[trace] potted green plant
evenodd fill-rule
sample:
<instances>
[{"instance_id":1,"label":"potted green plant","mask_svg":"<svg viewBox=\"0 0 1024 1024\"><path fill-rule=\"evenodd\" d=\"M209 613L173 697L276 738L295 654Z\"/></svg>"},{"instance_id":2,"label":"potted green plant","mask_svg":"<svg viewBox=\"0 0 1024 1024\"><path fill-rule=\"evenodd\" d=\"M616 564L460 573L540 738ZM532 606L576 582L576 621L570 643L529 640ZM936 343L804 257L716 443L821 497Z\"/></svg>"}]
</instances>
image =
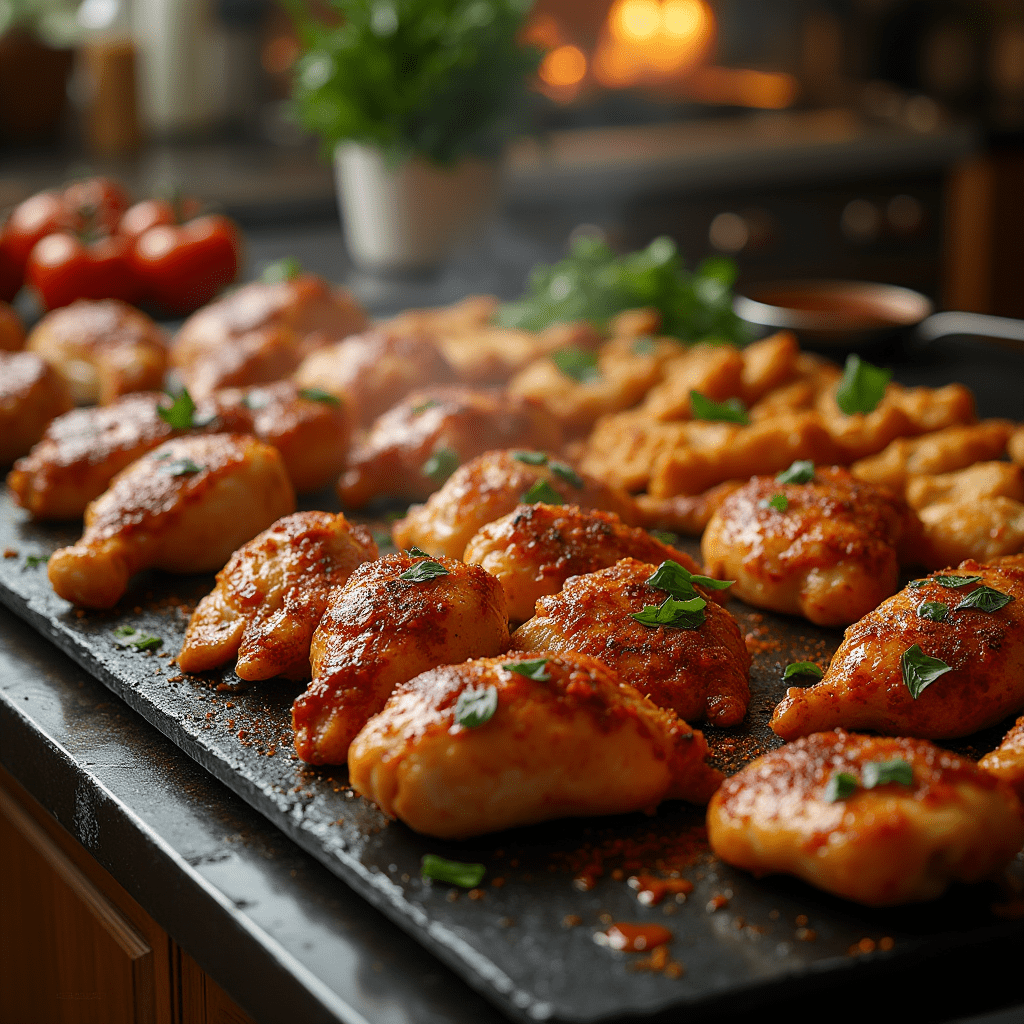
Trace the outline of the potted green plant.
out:
<instances>
[{"instance_id":1,"label":"potted green plant","mask_svg":"<svg viewBox=\"0 0 1024 1024\"><path fill-rule=\"evenodd\" d=\"M284 0L297 25L303 52L296 66L293 95L300 124L321 137L334 158L347 247L356 265L372 270L407 270L436 265L490 207L496 194L499 157L514 128L529 76L540 56L517 41L532 0L329 0L334 21L313 14L306 0Z\"/></svg>"}]
</instances>

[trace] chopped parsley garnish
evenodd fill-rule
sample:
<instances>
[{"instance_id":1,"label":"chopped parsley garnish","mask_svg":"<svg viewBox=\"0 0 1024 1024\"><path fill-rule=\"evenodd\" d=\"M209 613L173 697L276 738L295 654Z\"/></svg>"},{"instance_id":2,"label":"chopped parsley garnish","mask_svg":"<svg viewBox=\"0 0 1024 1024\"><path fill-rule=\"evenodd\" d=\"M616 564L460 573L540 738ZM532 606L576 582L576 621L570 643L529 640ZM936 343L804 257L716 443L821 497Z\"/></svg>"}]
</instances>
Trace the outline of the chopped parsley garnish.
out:
<instances>
[{"instance_id":1,"label":"chopped parsley garnish","mask_svg":"<svg viewBox=\"0 0 1024 1024\"><path fill-rule=\"evenodd\" d=\"M196 425L194 421L195 403L187 388L183 388L171 397L172 401L170 405L158 405L157 410L158 415L173 428L182 430L189 429Z\"/></svg>"},{"instance_id":2,"label":"chopped parsley garnish","mask_svg":"<svg viewBox=\"0 0 1024 1024\"><path fill-rule=\"evenodd\" d=\"M936 583L948 589L958 589L981 581L982 577L977 575L940 575L922 579L910 581L908 585L913 588L920 588L932 583Z\"/></svg>"},{"instance_id":3,"label":"chopped parsley garnish","mask_svg":"<svg viewBox=\"0 0 1024 1024\"><path fill-rule=\"evenodd\" d=\"M399 579L416 583L425 582L449 574L448 570L436 561L430 560L418 562L399 576Z\"/></svg>"},{"instance_id":4,"label":"chopped parsley garnish","mask_svg":"<svg viewBox=\"0 0 1024 1024\"><path fill-rule=\"evenodd\" d=\"M470 889L478 886L486 874L486 866L478 863L471 863L449 860L433 854L427 854L422 857L421 864L421 871L422 877L432 879Z\"/></svg>"},{"instance_id":5,"label":"chopped parsley garnish","mask_svg":"<svg viewBox=\"0 0 1024 1024\"><path fill-rule=\"evenodd\" d=\"M823 677L823 672L820 666L813 662L807 661L788 663L783 673L783 679L789 679L795 676L804 675L808 675L820 679Z\"/></svg>"},{"instance_id":6,"label":"chopped parsley garnish","mask_svg":"<svg viewBox=\"0 0 1024 1024\"><path fill-rule=\"evenodd\" d=\"M553 505L560 505L564 504L563 498L552 486L548 480L540 478L521 496L521 501L526 504L543 503Z\"/></svg>"},{"instance_id":7,"label":"chopped parsley garnish","mask_svg":"<svg viewBox=\"0 0 1024 1024\"><path fill-rule=\"evenodd\" d=\"M425 557L430 558L429 553L414 545L408 549L408 554L412 557Z\"/></svg>"},{"instance_id":8,"label":"chopped parsley garnish","mask_svg":"<svg viewBox=\"0 0 1024 1024\"><path fill-rule=\"evenodd\" d=\"M24 562L23 569L30 568L34 568L48 563L50 556L48 555L26 555Z\"/></svg>"},{"instance_id":9,"label":"chopped parsley garnish","mask_svg":"<svg viewBox=\"0 0 1024 1024\"><path fill-rule=\"evenodd\" d=\"M514 450L511 454L515 460L525 464L536 466L546 465L549 457L547 453L537 451L521 450Z\"/></svg>"},{"instance_id":10,"label":"chopped parsley garnish","mask_svg":"<svg viewBox=\"0 0 1024 1024\"><path fill-rule=\"evenodd\" d=\"M548 658L542 658L501 664L503 669L519 674L527 678L538 681L548 681L551 677L546 667L548 663Z\"/></svg>"},{"instance_id":11,"label":"chopped parsley garnish","mask_svg":"<svg viewBox=\"0 0 1024 1024\"><path fill-rule=\"evenodd\" d=\"M460 694L456 703L454 717L457 724L467 728L475 728L489 721L497 709L497 688L492 685L479 688L468 688Z\"/></svg>"},{"instance_id":12,"label":"chopped parsley garnish","mask_svg":"<svg viewBox=\"0 0 1024 1024\"><path fill-rule=\"evenodd\" d=\"M417 416L432 408L439 407L440 403L436 399L430 398L412 407L412 413Z\"/></svg>"},{"instance_id":13,"label":"chopped parsley garnish","mask_svg":"<svg viewBox=\"0 0 1024 1024\"><path fill-rule=\"evenodd\" d=\"M847 772L836 772L830 777L824 793L824 799L830 803L847 799L858 789L859 785L857 777Z\"/></svg>"},{"instance_id":14,"label":"chopped parsley garnish","mask_svg":"<svg viewBox=\"0 0 1024 1024\"><path fill-rule=\"evenodd\" d=\"M951 670L951 666L940 660L924 654L919 645L915 644L906 651L901 658L901 670L903 680L913 699L917 699L924 689L940 677Z\"/></svg>"},{"instance_id":15,"label":"chopped parsley garnish","mask_svg":"<svg viewBox=\"0 0 1024 1024\"><path fill-rule=\"evenodd\" d=\"M599 379L598 358L595 352L575 346L568 346L551 352L549 357L561 373L581 383L585 383Z\"/></svg>"},{"instance_id":16,"label":"chopped parsley garnish","mask_svg":"<svg viewBox=\"0 0 1024 1024\"><path fill-rule=\"evenodd\" d=\"M920 617L936 622L942 622L946 619L949 609L945 603L934 601L925 601L918 607L917 612Z\"/></svg>"},{"instance_id":17,"label":"chopped parsley garnish","mask_svg":"<svg viewBox=\"0 0 1024 1024\"><path fill-rule=\"evenodd\" d=\"M317 402L333 406L340 406L341 402L337 396L323 389L314 387L300 389L298 393L301 398L305 400Z\"/></svg>"},{"instance_id":18,"label":"chopped parsley garnish","mask_svg":"<svg viewBox=\"0 0 1024 1024\"><path fill-rule=\"evenodd\" d=\"M992 613L1001 609L1014 600L1013 597L988 586L980 586L965 597L957 604L955 611L966 609L976 609L983 612Z\"/></svg>"},{"instance_id":19,"label":"chopped parsley garnish","mask_svg":"<svg viewBox=\"0 0 1024 1024\"><path fill-rule=\"evenodd\" d=\"M112 631L115 645L122 648L131 646L140 651L156 649L163 645L162 638L144 633L126 624Z\"/></svg>"},{"instance_id":20,"label":"chopped parsley garnish","mask_svg":"<svg viewBox=\"0 0 1024 1024\"><path fill-rule=\"evenodd\" d=\"M655 572L645 582L650 586L664 590L677 599L689 599L700 596L693 585L697 584L713 590L723 590L733 585L734 581L717 580L706 576L692 573L674 560L666 560L660 564Z\"/></svg>"},{"instance_id":21,"label":"chopped parsley garnish","mask_svg":"<svg viewBox=\"0 0 1024 1024\"><path fill-rule=\"evenodd\" d=\"M182 457L168 462L164 462L160 467L161 471L173 476L179 476L192 475L201 472L205 467L199 465L187 457Z\"/></svg>"},{"instance_id":22,"label":"chopped parsley garnish","mask_svg":"<svg viewBox=\"0 0 1024 1024\"><path fill-rule=\"evenodd\" d=\"M690 395L691 413L696 420L733 422L742 425L748 425L750 421L744 403L738 398L730 398L721 403L715 401L692 389Z\"/></svg>"},{"instance_id":23,"label":"chopped parsley garnish","mask_svg":"<svg viewBox=\"0 0 1024 1024\"><path fill-rule=\"evenodd\" d=\"M912 766L901 759L895 759L885 762L866 762L863 767L862 774L862 785L867 789L872 789L877 786L895 782L907 786L913 785L914 778Z\"/></svg>"},{"instance_id":24,"label":"chopped parsley garnish","mask_svg":"<svg viewBox=\"0 0 1024 1024\"><path fill-rule=\"evenodd\" d=\"M565 463L555 461L551 461L549 467L552 473L576 489L583 489L585 483L572 467Z\"/></svg>"},{"instance_id":25,"label":"chopped parsley garnish","mask_svg":"<svg viewBox=\"0 0 1024 1024\"><path fill-rule=\"evenodd\" d=\"M803 484L814 480L814 463L809 460L796 460L785 470L776 475L775 481L780 484Z\"/></svg>"},{"instance_id":26,"label":"chopped parsley garnish","mask_svg":"<svg viewBox=\"0 0 1024 1024\"><path fill-rule=\"evenodd\" d=\"M293 257L288 257L267 265L260 278L264 283L273 284L291 281L302 273L302 267L298 260Z\"/></svg>"},{"instance_id":27,"label":"chopped parsley garnish","mask_svg":"<svg viewBox=\"0 0 1024 1024\"><path fill-rule=\"evenodd\" d=\"M764 499L759 503L761 507L767 508L771 508L779 512L786 512L789 507L789 500L787 496L781 493L776 493L768 499Z\"/></svg>"},{"instance_id":28,"label":"chopped parsley garnish","mask_svg":"<svg viewBox=\"0 0 1024 1024\"><path fill-rule=\"evenodd\" d=\"M843 375L836 393L836 401L843 414L869 413L875 410L884 396L886 388L892 376L892 371L875 366L861 359L858 355L851 353L847 358Z\"/></svg>"},{"instance_id":29,"label":"chopped parsley garnish","mask_svg":"<svg viewBox=\"0 0 1024 1024\"><path fill-rule=\"evenodd\" d=\"M698 597L688 600L679 600L669 597L658 606L649 605L644 607L641 612L632 613L632 617L643 625L651 627L666 626L688 629L697 629L703 624L706 618L705 612L706 602L703 598Z\"/></svg>"},{"instance_id":30,"label":"chopped parsley garnish","mask_svg":"<svg viewBox=\"0 0 1024 1024\"><path fill-rule=\"evenodd\" d=\"M443 484L460 465L460 457L452 448L442 447L434 452L424 463L422 467L422 474L437 484Z\"/></svg>"}]
</instances>

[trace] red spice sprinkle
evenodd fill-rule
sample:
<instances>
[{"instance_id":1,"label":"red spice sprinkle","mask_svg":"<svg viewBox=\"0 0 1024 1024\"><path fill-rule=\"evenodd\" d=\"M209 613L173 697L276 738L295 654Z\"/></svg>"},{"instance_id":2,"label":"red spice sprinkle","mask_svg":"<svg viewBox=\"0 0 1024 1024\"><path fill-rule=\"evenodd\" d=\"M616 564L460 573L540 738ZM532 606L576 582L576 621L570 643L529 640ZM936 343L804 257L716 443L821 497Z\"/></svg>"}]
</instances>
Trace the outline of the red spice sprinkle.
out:
<instances>
[{"instance_id":1,"label":"red spice sprinkle","mask_svg":"<svg viewBox=\"0 0 1024 1024\"><path fill-rule=\"evenodd\" d=\"M237 734L237 739L244 740L248 734L246 729L240 729Z\"/></svg>"},{"instance_id":2,"label":"red spice sprinkle","mask_svg":"<svg viewBox=\"0 0 1024 1024\"><path fill-rule=\"evenodd\" d=\"M575 928L582 924L582 919L579 915L569 914L564 916L561 923L563 928L568 929Z\"/></svg>"},{"instance_id":3,"label":"red spice sprinkle","mask_svg":"<svg viewBox=\"0 0 1024 1024\"><path fill-rule=\"evenodd\" d=\"M604 932L595 933L595 941L610 948L630 952L640 952L670 943L673 937L672 932L660 925L653 924L647 925L618 922L613 924Z\"/></svg>"},{"instance_id":4,"label":"red spice sprinkle","mask_svg":"<svg viewBox=\"0 0 1024 1024\"><path fill-rule=\"evenodd\" d=\"M880 939L878 943L878 949L886 951L893 949L895 945L895 940L891 937L886 936Z\"/></svg>"},{"instance_id":5,"label":"red spice sprinkle","mask_svg":"<svg viewBox=\"0 0 1024 1024\"><path fill-rule=\"evenodd\" d=\"M668 894L687 894L692 893L694 888L693 883L686 879L680 878L657 878L648 874L632 875L628 880L629 886L637 892L637 898L640 903L647 906L653 906L659 904Z\"/></svg>"},{"instance_id":6,"label":"red spice sprinkle","mask_svg":"<svg viewBox=\"0 0 1024 1024\"><path fill-rule=\"evenodd\" d=\"M470 900L478 901L484 898L485 890L478 888L473 888L467 894Z\"/></svg>"},{"instance_id":7,"label":"red spice sprinkle","mask_svg":"<svg viewBox=\"0 0 1024 1024\"><path fill-rule=\"evenodd\" d=\"M19 554L18 550L10 547L4 548L3 557L6 559L10 559L17 558Z\"/></svg>"},{"instance_id":8,"label":"red spice sprinkle","mask_svg":"<svg viewBox=\"0 0 1024 1024\"><path fill-rule=\"evenodd\" d=\"M708 913L713 913L726 907L729 901L727 897L719 894L711 898L706 905L706 909Z\"/></svg>"}]
</instances>

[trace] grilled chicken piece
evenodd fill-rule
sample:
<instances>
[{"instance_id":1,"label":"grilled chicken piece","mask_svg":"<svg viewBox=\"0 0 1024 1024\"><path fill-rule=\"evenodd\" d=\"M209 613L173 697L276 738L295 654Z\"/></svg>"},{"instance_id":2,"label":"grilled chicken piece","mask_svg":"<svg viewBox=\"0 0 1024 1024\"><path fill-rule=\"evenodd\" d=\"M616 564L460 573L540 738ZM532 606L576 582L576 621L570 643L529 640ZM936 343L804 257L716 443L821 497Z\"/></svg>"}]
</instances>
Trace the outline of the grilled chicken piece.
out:
<instances>
[{"instance_id":1,"label":"grilled chicken piece","mask_svg":"<svg viewBox=\"0 0 1024 1024\"><path fill-rule=\"evenodd\" d=\"M560 594L540 598L536 615L512 634L512 649L522 651L574 651L600 659L660 707L671 709L689 722L704 719L718 726L731 726L743 720L750 697L748 683L751 659L737 624L729 612L708 598L703 622L694 629L668 625L646 626L632 617L649 606L660 606L669 593L647 583L657 566L626 557L607 569L569 579Z\"/></svg>"},{"instance_id":2,"label":"grilled chicken piece","mask_svg":"<svg viewBox=\"0 0 1024 1024\"><path fill-rule=\"evenodd\" d=\"M467 543L481 527L512 512L536 484L547 484L568 504L612 512L628 526L637 521L637 510L632 498L621 490L607 486L584 474L576 474L572 468L545 453L513 449L506 451L488 451L463 465L423 505L412 505L404 518L394 524L392 532L394 543L401 548L416 546L432 554L462 559Z\"/></svg>"},{"instance_id":3,"label":"grilled chicken piece","mask_svg":"<svg viewBox=\"0 0 1024 1024\"><path fill-rule=\"evenodd\" d=\"M428 384L442 384L453 380L453 371L431 340L424 334L378 327L307 355L292 377L300 387L321 389L337 397L351 408L356 422L367 427L413 390Z\"/></svg>"},{"instance_id":4,"label":"grilled chicken piece","mask_svg":"<svg viewBox=\"0 0 1024 1024\"><path fill-rule=\"evenodd\" d=\"M43 357L66 381L77 404L109 404L126 393L161 389L167 367L168 353L165 333L149 316L116 299L96 300L81 299L71 304L49 312L38 323L28 337L27 348Z\"/></svg>"},{"instance_id":5,"label":"grilled chicken piece","mask_svg":"<svg viewBox=\"0 0 1024 1024\"><path fill-rule=\"evenodd\" d=\"M29 451L40 439L53 419L73 408L74 404L69 388L63 378L42 357L30 352L8 352L0 350L0 466L6 466Z\"/></svg>"},{"instance_id":6,"label":"grilled chicken piece","mask_svg":"<svg viewBox=\"0 0 1024 1024\"><path fill-rule=\"evenodd\" d=\"M178 573L210 572L223 566L234 549L295 508L294 494L278 451L249 436L222 434L171 439L115 476L109 489L86 508L84 533L78 544L55 551L48 563L48 576L58 595L82 607L111 608L121 598L133 573L152 567Z\"/></svg>"},{"instance_id":7,"label":"grilled chicken piece","mask_svg":"<svg viewBox=\"0 0 1024 1024\"><path fill-rule=\"evenodd\" d=\"M382 710L394 687L428 669L474 657L495 655L508 646L506 601L499 582L480 568L449 559L431 560L398 553L359 566L341 589L334 591L312 641L310 655L313 678L308 690L294 701L295 751L307 763L344 765L350 742L371 716ZM446 571L429 577L430 565L438 564ZM415 578L401 578L411 572Z\"/></svg>"},{"instance_id":8,"label":"grilled chicken piece","mask_svg":"<svg viewBox=\"0 0 1024 1024\"><path fill-rule=\"evenodd\" d=\"M352 426L345 405L301 397L294 383L284 381L248 389L227 389L197 403L191 430L176 430L159 415L160 407L170 405L166 394L149 392L126 396L110 406L77 409L55 418L30 454L17 462L7 481L16 501L38 519L79 519L89 501L102 494L115 474L171 437L194 432L252 433L279 450L294 488L301 492L321 489L335 480L345 462Z\"/></svg>"},{"instance_id":9,"label":"grilled chicken piece","mask_svg":"<svg viewBox=\"0 0 1024 1024\"><path fill-rule=\"evenodd\" d=\"M774 477L756 477L726 498L711 519L702 539L702 556L709 575L737 581L732 593L756 607L802 616L819 625L835 626L852 623L897 590L900 551L913 549L920 526L903 501L854 478L846 469L834 467L816 469L814 480L805 484L778 484Z\"/></svg>"},{"instance_id":10,"label":"grilled chicken piece","mask_svg":"<svg viewBox=\"0 0 1024 1024\"><path fill-rule=\"evenodd\" d=\"M957 568L908 586L848 628L821 682L806 689L790 687L771 718L771 728L785 740L837 726L935 739L964 736L991 725L1024 708L1024 557L1018 554L984 566L968 559ZM989 587L1015 599L996 611L956 607L981 587ZM938 660L950 668L918 691L919 682L941 666L921 662L921 657ZM952 587L941 582L950 575L980 577L979 583ZM947 607L943 622L926 618L934 602Z\"/></svg>"},{"instance_id":11,"label":"grilled chicken piece","mask_svg":"<svg viewBox=\"0 0 1024 1024\"><path fill-rule=\"evenodd\" d=\"M302 274L290 280L271 283L259 281L245 285L197 311L182 326L172 344L171 361L193 396L205 396L220 388L267 383L285 378L293 372L310 352L368 328L368 317L346 290L333 287L316 275Z\"/></svg>"},{"instance_id":12,"label":"grilled chicken piece","mask_svg":"<svg viewBox=\"0 0 1024 1024\"><path fill-rule=\"evenodd\" d=\"M25 332L20 319L11 304L0 300L0 351L7 352L14 352L22 349L26 339Z\"/></svg>"},{"instance_id":13,"label":"grilled chicken piece","mask_svg":"<svg viewBox=\"0 0 1024 1024\"><path fill-rule=\"evenodd\" d=\"M1024 716L1021 716L1004 738L999 748L984 756L979 762L979 767L996 776L1013 788L1020 799L1024 801Z\"/></svg>"},{"instance_id":14,"label":"grilled chicken piece","mask_svg":"<svg viewBox=\"0 0 1024 1024\"><path fill-rule=\"evenodd\" d=\"M467 544L463 558L467 563L478 564L499 579L507 595L510 621L522 622L533 616L537 599L559 592L568 578L610 567L622 558L631 557L646 563L658 564L666 560L674 560L696 575L702 571L692 557L655 539L642 529L626 525L614 513L538 503L520 505L508 515L481 528Z\"/></svg>"},{"instance_id":15,"label":"grilled chicken piece","mask_svg":"<svg viewBox=\"0 0 1024 1024\"><path fill-rule=\"evenodd\" d=\"M700 537L714 514L728 495L742 486L744 482L736 480L723 482L698 495L680 495L668 498L659 498L646 494L638 494L635 500L641 517L641 523L645 528L669 531L687 536Z\"/></svg>"},{"instance_id":16,"label":"grilled chicken piece","mask_svg":"<svg viewBox=\"0 0 1024 1024\"><path fill-rule=\"evenodd\" d=\"M287 516L237 550L217 576L215 589L201 600L191 618L177 662L185 672L200 672L216 667L237 656L236 673L242 679L255 681L279 675L296 680L310 677L310 646L313 633L323 615L331 591L345 583L357 565L378 557L377 546L367 528L349 523L343 515L307 510Z\"/></svg>"},{"instance_id":17,"label":"grilled chicken piece","mask_svg":"<svg viewBox=\"0 0 1024 1024\"><path fill-rule=\"evenodd\" d=\"M445 482L457 466L490 449L520 444L525 448L557 450L561 442L561 430L548 412L534 402L512 398L501 392L453 386L419 389L376 420L365 439L354 447L337 489L343 503L352 508L361 508L379 496L390 496L422 501Z\"/></svg>"},{"instance_id":18,"label":"grilled chicken piece","mask_svg":"<svg viewBox=\"0 0 1024 1024\"><path fill-rule=\"evenodd\" d=\"M711 847L722 860L760 876L773 873L793 874L824 890L869 906L887 906L938 898L951 881L978 882L996 874L1009 863L1024 842L1020 803L1009 788L971 762L922 740L854 735L837 728L834 732L819 732L764 755L724 782L708 807L707 824ZM877 765L893 771L893 762L903 763L897 772L912 773L912 781L879 781ZM829 782L837 775L854 787L848 796L832 799Z\"/></svg>"},{"instance_id":19,"label":"grilled chicken piece","mask_svg":"<svg viewBox=\"0 0 1024 1024\"><path fill-rule=\"evenodd\" d=\"M545 652L543 667L527 676L506 667L524 664L522 655L480 659L427 671L399 687L380 714L370 719L349 748L349 773L354 788L418 832L447 839L458 839L564 816L624 813L652 808L664 799L682 799L702 805L721 782L721 774L704 764L707 748L703 736L671 712L656 707L597 660L578 654ZM459 701L478 695L484 700L493 691L494 711L487 720L474 726L457 719Z\"/></svg>"}]
</instances>

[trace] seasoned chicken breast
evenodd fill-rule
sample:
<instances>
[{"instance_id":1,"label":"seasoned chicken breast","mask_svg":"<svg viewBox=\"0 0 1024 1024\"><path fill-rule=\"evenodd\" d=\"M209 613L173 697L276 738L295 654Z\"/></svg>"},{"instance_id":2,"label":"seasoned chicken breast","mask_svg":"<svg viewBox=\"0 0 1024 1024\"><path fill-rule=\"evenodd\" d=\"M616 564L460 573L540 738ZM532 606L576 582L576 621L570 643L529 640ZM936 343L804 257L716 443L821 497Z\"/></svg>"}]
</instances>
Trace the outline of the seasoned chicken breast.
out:
<instances>
[{"instance_id":1,"label":"seasoned chicken breast","mask_svg":"<svg viewBox=\"0 0 1024 1024\"><path fill-rule=\"evenodd\" d=\"M806 689L791 687L772 715L771 728L785 740L837 726L873 730L885 734L937 738L964 736L991 725L1024 708L1024 556L1012 556L987 565L965 560L958 568L915 581L848 628L821 682Z\"/></svg>"},{"instance_id":2,"label":"seasoned chicken breast","mask_svg":"<svg viewBox=\"0 0 1024 1024\"><path fill-rule=\"evenodd\" d=\"M44 359L32 352L7 352L0 349L0 466L10 465L15 459L26 454L40 439L53 419L73 408L74 402L66 382Z\"/></svg>"},{"instance_id":3,"label":"seasoned chicken breast","mask_svg":"<svg viewBox=\"0 0 1024 1024\"><path fill-rule=\"evenodd\" d=\"M539 503L520 505L508 515L481 528L467 544L463 558L467 563L478 564L500 580L507 596L510 621L522 622L533 616L537 600L543 596L558 593L568 578L610 567L622 558L631 557L643 562L657 564L671 558L696 575L702 571L691 556L657 540L642 529L626 525L614 513Z\"/></svg>"},{"instance_id":4,"label":"seasoned chicken breast","mask_svg":"<svg viewBox=\"0 0 1024 1024\"><path fill-rule=\"evenodd\" d=\"M382 709L395 686L430 668L475 657L496 655L508 645L506 598L498 581L480 568L445 558L433 561L399 552L359 566L342 588L334 591L311 643L312 683L293 705L296 753L305 761L317 764L344 764L350 742L371 716Z\"/></svg>"},{"instance_id":5,"label":"seasoned chicken breast","mask_svg":"<svg viewBox=\"0 0 1024 1024\"><path fill-rule=\"evenodd\" d=\"M813 734L758 758L722 785L708 806L707 823L711 847L722 860L760 876L773 873L793 874L824 890L869 906L887 906L936 898L954 881L978 882L998 873L1014 856L1024 842L1020 803L1009 788L971 762L922 740L854 735L838 730Z\"/></svg>"},{"instance_id":6,"label":"seasoned chicken breast","mask_svg":"<svg viewBox=\"0 0 1024 1024\"><path fill-rule=\"evenodd\" d=\"M1020 716L1009 731L998 748L983 757L979 762L979 767L999 778L1013 789L1021 800L1024 800L1024 716Z\"/></svg>"},{"instance_id":7,"label":"seasoned chicken breast","mask_svg":"<svg viewBox=\"0 0 1024 1024\"><path fill-rule=\"evenodd\" d=\"M84 533L78 544L55 551L48 563L48 576L58 595L78 605L90 608L112 608L124 593L133 574L149 567L184 573L213 571L224 565L233 550L295 507L295 496L278 451L249 436L224 434L171 439L115 476L109 489L86 508Z\"/></svg>"},{"instance_id":8,"label":"seasoned chicken breast","mask_svg":"<svg viewBox=\"0 0 1024 1024\"><path fill-rule=\"evenodd\" d=\"M394 524L392 532L394 543L401 548L416 546L432 554L461 558L469 541L480 528L512 512L533 491L551 489L566 504L604 510L615 514L624 524L633 525L637 518L637 510L632 498L623 491L603 484L585 474L577 474L571 466L546 453L524 449L511 449L504 451L488 451L464 464L424 504L411 506L405 517ZM550 503L553 498L549 493L545 499Z\"/></svg>"},{"instance_id":9,"label":"seasoned chicken breast","mask_svg":"<svg viewBox=\"0 0 1024 1024\"><path fill-rule=\"evenodd\" d=\"M345 583L357 565L378 557L377 546L367 528L349 523L343 515L313 510L290 514L238 549L218 574L215 589L200 601L190 620L177 662L185 672L199 672L217 667L237 656L236 673L241 679L258 680L280 675L297 680L310 677L310 642L323 614L331 591Z\"/></svg>"},{"instance_id":10,"label":"seasoned chicken breast","mask_svg":"<svg viewBox=\"0 0 1024 1024\"><path fill-rule=\"evenodd\" d=\"M711 519L702 539L702 556L709 575L735 580L734 594L755 607L802 616L819 625L836 626L854 622L897 590L900 553L916 540L919 523L901 499L855 479L847 470L834 467L815 469L813 480L806 483L778 483L774 477L756 477L726 497Z\"/></svg>"},{"instance_id":11,"label":"seasoned chicken breast","mask_svg":"<svg viewBox=\"0 0 1024 1024\"><path fill-rule=\"evenodd\" d=\"M559 817L622 813L652 808L665 798L705 803L722 778L704 762L707 750L703 736L671 712L656 707L596 659L569 652L546 652L529 660L520 655L481 659L427 671L399 687L379 714L370 719L349 748L349 773L354 788L418 832L447 839L458 839Z\"/></svg>"},{"instance_id":12,"label":"seasoned chicken breast","mask_svg":"<svg viewBox=\"0 0 1024 1024\"><path fill-rule=\"evenodd\" d=\"M600 659L660 707L669 708L688 721L706 720L720 726L735 725L743 719L750 699L748 681L751 659L735 619L698 587L694 592L707 602L691 615L679 615L680 625L664 624L653 615L673 594L648 582L658 567L626 557L608 569L568 579L560 594L540 598L536 606L536 615L514 631L511 649L522 651L574 651ZM651 624L638 621L636 614L646 614Z\"/></svg>"}]
</instances>

